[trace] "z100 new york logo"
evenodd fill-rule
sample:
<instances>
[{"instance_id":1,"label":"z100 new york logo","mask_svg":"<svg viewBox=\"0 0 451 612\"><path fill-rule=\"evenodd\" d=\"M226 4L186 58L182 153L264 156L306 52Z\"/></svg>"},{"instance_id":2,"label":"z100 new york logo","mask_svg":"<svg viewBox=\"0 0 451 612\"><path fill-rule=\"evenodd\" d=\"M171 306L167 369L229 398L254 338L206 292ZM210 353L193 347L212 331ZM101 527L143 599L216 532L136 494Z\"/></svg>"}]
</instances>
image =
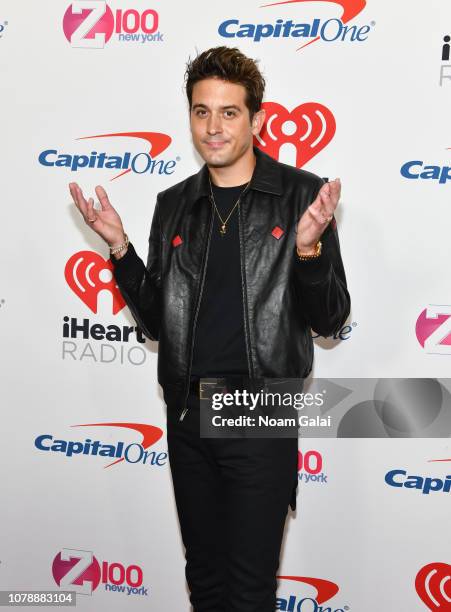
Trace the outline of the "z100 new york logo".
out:
<instances>
[{"instance_id":1,"label":"z100 new york logo","mask_svg":"<svg viewBox=\"0 0 451 612\"><path fill-rule=\"evenodd\" d=\"M298 480L306 483L311 482L327 484L327 475L323 470L323 456L319 451L313 450L309 450L305 452L298 451Z\"/></svg>"},{"instance_id":2,"label":"z100 new york logo","mask_svg":"<svg viewBox=\"0 0 451 612\"><path fill-rule=\"evenodd\" d=\"M131 564L126 566L119 562L98 561L92 551L64 548L53 558L52 569L52 575L57 585L62 589L75 591L77 594L92 595L99 585L103 585L104 590L119 594L148 596L149 587L143 586L143 570L138 564Z\"/></svg>"},{"instance_id":3,"label":"z100 new york logo","mask_svg":"<svg viewBox=\"0 0 451 612\"><path fill-rule=\"evenodd\" d=\"M121 42L133 42L142 44L149 42L163 42L163 35L159 29L159 15L157 11L151 8L142 9L130 8L112 10L105 0L74 0L65 13L63 19L63 29L65 37L70 43L72 47L90 49L102 49L111 38L113 34L117 34L117 40Z\"/></svg>"},{"instance_id":4,"label":"z100 new york logo","mask_svg":"<svg viewBox=\"0 0 451 612\"><path fill-rule=\"evenodd\" d=\"M416 322L416 336L419 342L428 354L432 354L451 355L451 305L430 305L421 312Z\"/></svg>"}]
</instances>

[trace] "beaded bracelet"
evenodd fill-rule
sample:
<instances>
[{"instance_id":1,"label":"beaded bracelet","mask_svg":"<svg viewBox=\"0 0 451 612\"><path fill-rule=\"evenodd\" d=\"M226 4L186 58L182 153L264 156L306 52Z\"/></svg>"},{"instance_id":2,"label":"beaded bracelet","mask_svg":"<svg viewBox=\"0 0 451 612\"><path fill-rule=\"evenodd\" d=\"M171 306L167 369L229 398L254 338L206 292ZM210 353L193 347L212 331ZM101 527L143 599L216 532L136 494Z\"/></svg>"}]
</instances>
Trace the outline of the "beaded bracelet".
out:
<instances>
[{"instance_id":1,"label":"beaded bracelet","mask_svg":"<svg viewBox=\"0 0 451 612\"><path fill-rule=\"evenodd\" d=\"M110 246L110 253L112 254L116 254L123 250L124 249L129 245L129 239L127 235L127 234L124 233L125 239L124 243L116 247L112 248Z\"/></svg>"},{"instance_id":2,"label":"beaded bracelet","mask_svg":"<svg viewBox=\"0 0 451 612\"><path fill-rule=\"evenodd\" d=\"M322 245L321 241L318 241L315 248L315 252L311 254L301 254L297 247L297 254L300 260L308 260L316 258L320 256L321 252Z\"/></svg>"}]
</instances>

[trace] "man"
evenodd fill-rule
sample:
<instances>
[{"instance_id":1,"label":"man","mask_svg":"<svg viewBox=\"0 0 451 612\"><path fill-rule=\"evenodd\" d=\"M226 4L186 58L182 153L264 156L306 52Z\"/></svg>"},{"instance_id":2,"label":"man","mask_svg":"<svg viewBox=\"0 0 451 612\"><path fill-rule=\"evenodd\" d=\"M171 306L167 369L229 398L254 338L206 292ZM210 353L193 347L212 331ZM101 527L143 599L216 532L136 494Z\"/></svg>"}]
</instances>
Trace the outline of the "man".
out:
<instances>
[{"instance_id":1,"label":"man","mask_svg":"<svg viewBox=\"0 0 451 612\"><path fill-rule=\"evenodd\" d=\"M349 314L350 304L334 216L340 193L340 180L325 183L316 175L278 162L253 146L253 139L264 125L265 113L261 106L265 82L255 62L234 48L216 47L201 54L187 65L186 86L194 147L206 162L198 173L158 194L150 232L147 265L139 258L124 231L122 222L101 186L95 188L102 209L95 209L92 197L87 202L76 182L69 189L86 222L110 245L115 279L134 317L149 338L159 340L158 376L167 406L168 450L177 508L186 555L186 575L195 612L272 612L276 604L276 575L288 504L294 511L297 480L297 439L202 438L199 434L199 398L205 390L200 378L217 378L219 387L229 377L304 378L311 372L313 356L311 329L326 337L339 330Z\"/></svg>"}]
</instances>

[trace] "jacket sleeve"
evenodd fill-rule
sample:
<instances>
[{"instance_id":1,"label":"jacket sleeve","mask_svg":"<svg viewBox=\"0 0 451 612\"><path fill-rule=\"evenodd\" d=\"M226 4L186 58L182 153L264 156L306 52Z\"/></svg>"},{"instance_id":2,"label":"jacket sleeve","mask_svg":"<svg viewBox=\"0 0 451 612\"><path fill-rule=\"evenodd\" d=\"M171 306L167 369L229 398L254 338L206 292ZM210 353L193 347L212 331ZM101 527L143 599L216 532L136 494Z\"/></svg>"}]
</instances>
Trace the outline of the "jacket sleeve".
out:
<instances>
[{"instance_id":1,"label":"jacket sleeve","mask_svg":"<svg viewBox=\"0 0 451 612\"><path fill-rule=\"evenodd\" d=\"M157 195L157 201L151 225L148 248L147 266L137 254L131 242L124 256L118 260L111 255L111 261L113 265L113 273L119 289L137 324L148 338L152 340L158 340L159 336L161 313L161 228L159 212L159 199Z\"/></svg>"},{"instance_id":2,"label":"jacket sleeve","mask_svg":"<svg viewBox=\"0 0 451 612\"><path fill-rule=\"evenodd\" d=\"M294 278L303 315L308 325L318 334L325 337L331 336L337 333L345 323L349 315L351 303L343 264L340 251L340 247L335 217L333 218L320 238L322 245L321 256L311 260L300 260L294 248Z\"/></svg>"}]
</instances>

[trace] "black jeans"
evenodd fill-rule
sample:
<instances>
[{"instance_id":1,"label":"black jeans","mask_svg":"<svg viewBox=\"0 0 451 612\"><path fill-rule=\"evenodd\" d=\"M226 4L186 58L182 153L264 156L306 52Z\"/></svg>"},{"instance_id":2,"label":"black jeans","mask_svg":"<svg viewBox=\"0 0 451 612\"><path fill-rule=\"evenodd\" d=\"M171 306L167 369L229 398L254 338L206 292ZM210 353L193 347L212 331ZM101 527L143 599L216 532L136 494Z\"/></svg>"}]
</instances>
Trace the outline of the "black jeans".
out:
<instances>
[{"instance_id":1,"label":"black jeans","mask_svg":"<svg viewBox=\"0 0 451 612\"><path fill-rule=\"evenodd\" d=\"M295 508L298 438L237 438L227 439L199 437L199 399L191 394L188 401L189 410L182 421L178 421L179 414L168 410L167 427L168 452L176 503L186 558L185 572L194 612L274 612L276 604L277 572L285 521L289 503Z\"/></svg>"}]
</instances>

